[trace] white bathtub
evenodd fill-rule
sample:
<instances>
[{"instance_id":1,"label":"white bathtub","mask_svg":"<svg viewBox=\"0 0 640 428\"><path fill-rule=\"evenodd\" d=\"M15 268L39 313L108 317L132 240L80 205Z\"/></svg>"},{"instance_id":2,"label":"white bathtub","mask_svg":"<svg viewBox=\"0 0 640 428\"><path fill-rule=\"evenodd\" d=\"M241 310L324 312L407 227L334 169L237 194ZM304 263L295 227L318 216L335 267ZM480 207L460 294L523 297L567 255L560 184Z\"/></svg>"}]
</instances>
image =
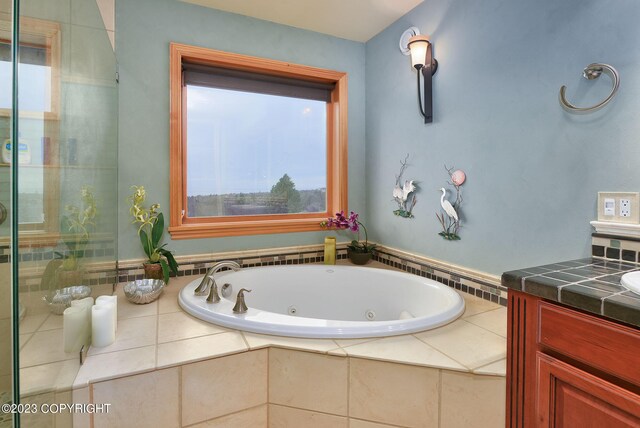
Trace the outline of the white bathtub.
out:
<instances>
[{"instance_id":1,"label":"white bathtub","mask_svg":"<svg viewBox=\"0 0 640 428\"><path fill-rule=\"evenodd\" d=\"M452 322L464 312L464 301L453 289L435 281L402 272L371 268L350 266L298 265L248 268L235 272L231 271L219 272L215 276L219 288L226 283L231 284L232 294L215 304L206 302L206 296L194 296L194 290L201 281L201 277L183 288L179 295L179 304L188 313L202 320L226 327L251 332L284 336L315 338L353 338L398 335L431 329ZM241 316L232 312L237 292L241 288L252 289L244 295L249 311Z\"/></svg>"}]
</instances>

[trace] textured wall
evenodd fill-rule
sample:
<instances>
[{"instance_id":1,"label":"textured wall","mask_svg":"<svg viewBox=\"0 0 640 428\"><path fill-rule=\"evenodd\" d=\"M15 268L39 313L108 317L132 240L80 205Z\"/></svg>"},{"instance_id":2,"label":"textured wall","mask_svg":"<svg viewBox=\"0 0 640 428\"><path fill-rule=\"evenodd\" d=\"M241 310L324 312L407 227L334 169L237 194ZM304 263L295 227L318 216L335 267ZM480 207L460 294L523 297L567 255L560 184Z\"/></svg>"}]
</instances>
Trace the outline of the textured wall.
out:
<instances>
[{"instance_id":1,"label":"textured wall","mask_svg":"<svg viewBox=\"0 0 640 428\"><path fill-rule=\"evenodd\" d=\"M143 253L134 229L129 220L126 198L131 185L144 184L148 191L148 200L160 202L167 217L169 202L169 143L168 139L169 125L169 42L176 42L343 71L349 74L349 198L351 207L360 210L365 208L364 170L365 152L365 106L365 48L363 44L205 8L172 0L117 0L117 51L120 75L119 132L119 259L142 258ZM309 244L322 242L325 232L174 241L167 246L178 254L194 254L218 251Z\"/></svg>"},{"instance_id":2,"label":"textured wall","mask_svg":"<svg viewBox=\"0 0 640 428\"><path fill-rule=\"evenodd\" d=\"M640 28L636 23L640 12L640 3L630 0L615 1L493 0L478 2L459 0L427 0L366 44L367 208L370 229L376 239L388 245L496 274L504 270L589 255L591 227L588 222L596 217L596 191L640 191L640 44ZM423 34L431 34L440 67L434 79L434 124L424 125L417 106L415 72L397 47L401 32L415 24ZM448 178L443 164L465 170L462 241L446 242L436 234L441 230L434 213L439 210L440 189ZM622 82L617 98L602 111L581 117L563 112L557 99L560 85L568 85L568 98L578 105L589 105L605 98L612 85L608 77L588 82L580 76L583 68L591 62L607 62L619 70ZM404 178L419 180L421 188L413 220L394 217L391 193L401 160L408 152L411 161Z\"/></svg>"}]
</instances>

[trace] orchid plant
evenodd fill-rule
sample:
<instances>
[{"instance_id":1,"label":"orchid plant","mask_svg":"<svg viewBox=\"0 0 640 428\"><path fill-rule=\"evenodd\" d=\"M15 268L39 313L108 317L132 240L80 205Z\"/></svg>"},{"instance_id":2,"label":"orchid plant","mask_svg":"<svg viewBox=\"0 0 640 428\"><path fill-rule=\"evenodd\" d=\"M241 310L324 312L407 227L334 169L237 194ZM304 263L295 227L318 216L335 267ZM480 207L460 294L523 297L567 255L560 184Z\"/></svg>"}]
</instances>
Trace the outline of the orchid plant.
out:
<instances>
[{"instance_id":1,"label":"orchid plant","mask_svg":"<svg viewBox=\"0 0 640 428\"><path fill-rule=\"evenodd\" d=\"M345 216L344 210L335 214L335 218L329 218L321 223L321 226L327 228L332 228L340 230L348 230L357 233L357 239L352 240L348 247L351 251L359 253L370 253L374 250L376 246L368 243L368 236L366 227L359 219L359 215L351 210L349 216ZM360 231L361 227L364 232L365 238L364 242L360 242Z\"/></svg>"},{"instance_id":2,"label":"orchid plant","mask_svg":"<svg viewBox=\"0 0 640 428\"><path fill-rule=\"evenodd\" d=\"M70 204L65 206L66 215L62 216L60 228L62 241L68 250L64 253L56 252L56 257L63 260L61 270L70 271L78 269L79 260L84 256L84 250L90 239L90 233L96 228L95 219L98 213L96 204L96 200L91 187L84 185L81 189L81 202L80 206Z\"/></svg>"},{"instance_id":3,"label":"orchid plant","mask_svg":"<svg viewBox=\"0 0 640 428\"><path fill-rule=\"evenodd\" d=\"M139 224L138 233L143 248L148 258L148 263L153 264L160 264L162 268L165 283L169 283L169 277L170 271L177 275L178 271L178 265L171 251L164 248L166 244L160 245L164 231L164 219L163 214L159 211L160 205L156 203L151 205L148 209L143 206L146 196L146 192L144 186L132 186L133 194L129 197L130 205L130 213L133 218L133 224Z\"/></svg>"}]
</instances>

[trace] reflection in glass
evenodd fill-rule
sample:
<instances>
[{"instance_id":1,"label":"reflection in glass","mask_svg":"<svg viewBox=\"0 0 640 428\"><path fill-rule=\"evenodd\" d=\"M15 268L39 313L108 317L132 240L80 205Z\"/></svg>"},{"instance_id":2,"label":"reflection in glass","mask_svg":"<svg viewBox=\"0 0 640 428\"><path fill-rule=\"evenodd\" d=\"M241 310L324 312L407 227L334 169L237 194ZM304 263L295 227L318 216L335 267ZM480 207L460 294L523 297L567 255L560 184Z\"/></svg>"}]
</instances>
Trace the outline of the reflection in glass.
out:
<instances>
[{"instance_id":1,"label":"reflection in glass","mask_svg":"<svg viewBox=\"0 0 640 428\"><path fill-rule=\"evenodd\" d=\"M20 53L18 98L19 138L9 149L20 149L21 159L17 165L0 165L0 170L14 168L18 169L19 254L9 264L0 257L0 270L12 263L18 267L18 297L24 309L24 318L19 324L21 344L19 352L20 376L20 401L25 404L64 403L71 401L70 389L79 368L78 352L65 353L63 346L62 312L68 302L64 290L90 290L92 297L112 293L116 275L117 137L117 86L115 80L115 56L107 28L113 28L112 23L107 24L95 0L74 0L72 20L68 0L20 0ZM72 426L71 417L39 414L21 416L21 426ZM0 88L0 122L10 114L11 99L6 98L3 81ZM6 68L6 48L0 40L0 79L4 79ZM2 134L0 142L6 148L5 140L10 137ZM110 2L101 2L103 7Z\"/></svg>"}]
</instances>

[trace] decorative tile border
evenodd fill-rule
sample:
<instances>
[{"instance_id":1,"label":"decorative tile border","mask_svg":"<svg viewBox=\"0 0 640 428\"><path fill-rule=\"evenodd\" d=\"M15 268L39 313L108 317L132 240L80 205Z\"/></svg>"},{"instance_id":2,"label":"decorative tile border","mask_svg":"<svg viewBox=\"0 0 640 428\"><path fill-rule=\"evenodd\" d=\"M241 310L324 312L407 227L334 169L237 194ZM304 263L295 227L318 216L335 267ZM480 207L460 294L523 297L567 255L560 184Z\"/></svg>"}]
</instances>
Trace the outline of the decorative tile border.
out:
<instances>
[{"instance_id":1,"label":"decorative tile border","mask_svg":"<svg viewBox=\"0 0 640 428\"><path fill-rule=\"evenodd\" d=\"M56 252L66 255L71 253L57 247L51 247L33 246L31 247L21 247L19 253L19 262L46 261L54 259ZM89 243L84 251L84 257L88 258L97 257L115 257L115 248L113 240L107 241L94 241ZM0 245L0 264L6 263L10 263L10 247L6 245Z\"/></svg>"},{"instance_id":2,"label":"decorative tile border","mask_svg":"<svg viewBox=\"0 0 640 428\"><path fill-rule=\"evenodd\" d=\"M383 246L378 246L374 260L412 274L435 280L458 290L504 306L507 304L507 288L500 284L500 278L481 272L442 262L422 256ZM182 256L176 257L179 267L178 276L203 275L217 262L224 260L234 260L244 267L306 264L324 262L323 245L311 245L313 246L278 248L262 250L218 253L206 255ZM118 282L123 283L144 278L142 259L119 261L118 274ZM338 243L336 260L347 259L347 243Z\"/></svg>"},{"instance_id":3,"label":"decorative tile border","mask_svg":"<svg viewBox=\"0 0 640 428\"><path fill-rule=\"evenodd\" d=\"M499 278L482 273L413 254L408 254L400 250L380 246L374 259L389 266L442 283L465 293L505 306L507 305L507 288L501 285Z\"/></svg>"},{"instance_id":4,"label":"decorative tile border","mask_svg":"<svg viewBox=\"0 0 640 428\"><path fill-rule=\"evenodd\" d=\"M640 263L640 239L636 238L610 235L599 233L592 233L592 257L604 259L635 263Z\"/></svg>"}]
</instances>

